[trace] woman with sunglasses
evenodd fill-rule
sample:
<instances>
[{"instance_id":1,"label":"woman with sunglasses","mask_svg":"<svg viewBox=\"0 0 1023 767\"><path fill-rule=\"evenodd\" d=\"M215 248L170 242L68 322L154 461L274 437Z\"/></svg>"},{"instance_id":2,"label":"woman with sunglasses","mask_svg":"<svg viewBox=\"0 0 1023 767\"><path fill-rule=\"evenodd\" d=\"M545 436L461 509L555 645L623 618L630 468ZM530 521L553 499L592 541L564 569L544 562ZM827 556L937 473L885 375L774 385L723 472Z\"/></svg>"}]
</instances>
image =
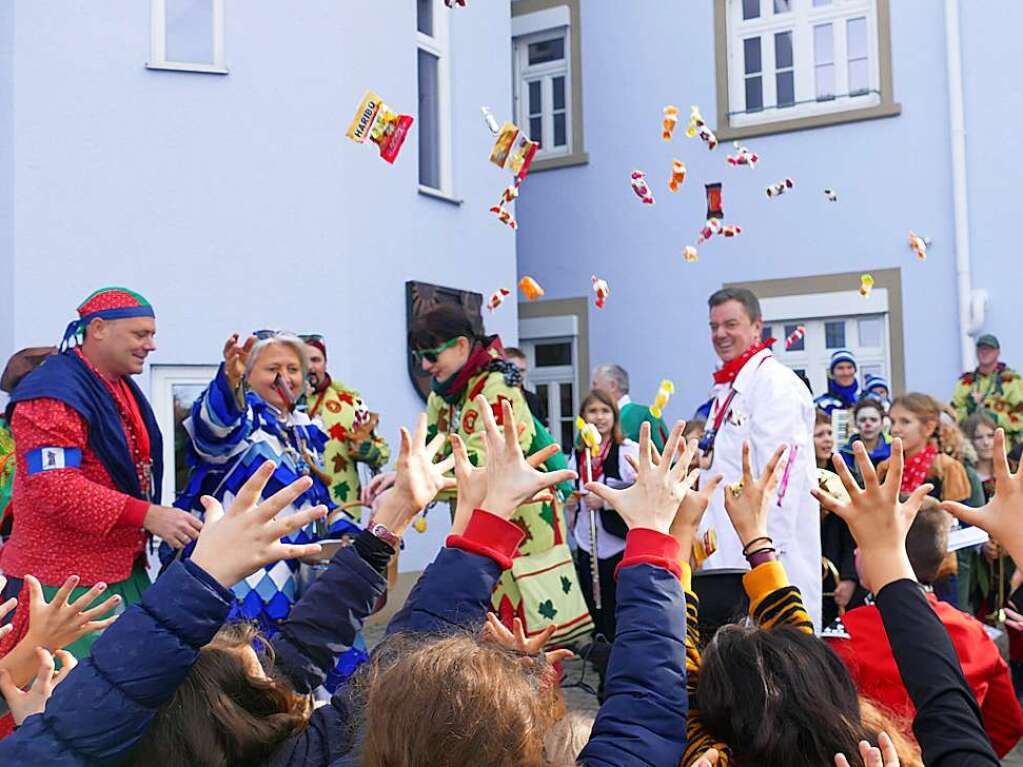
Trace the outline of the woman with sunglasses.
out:
<instances>
[{"instance_id":1,"label":"woman with sunglasses","mask_svg":"<svg viewBox=\"0 0 1023 767\"><path fill-rule=\"evenodd\" d=\"M265 488L265 498L305 475L312 477L312 486L277 516L286 517L320 503L334 510L320 462L328 437L305 413L294 408L305 387L307 368L305 345L297 336L282 331L262 330L242 342L236 333L224 343L223 362L212 382L197 399L183 425L189 439L187 454L190 476L185 489L174 504L203 517L205 495L227 504L267 459L275 462L277 468ZM299 596L298 561L282 561L269 564L232 587L236 598L231 617L254 620L265 635L273 636ZM333 522L307 526L281 540L287 543L304 544L358 530L340 518ZM160 557L166 561L175 553L164 547Z\"/></svg>"},{"instance_id":2,"label":"woman with sunglasses","mask_svg":"<svg viewBox=\"0 0 1023 767\"><path fill-rule=\"evenodd\" d=\"M536 424L522 394L520 370L505 358L500 337L479 335L473 328L467 313L459 306L445 302L416 318L409 333L409 343L421 368L430 374L432 391L428 399L427 412L430 434L457 434L465 442L471 462L478 465L486 462L481 415L474 400L482 393L500 421L502 401L509 401L513 407L520 446L527 452L538 446ZM570 610L561 608L581 595L573 567L558 568L555 579L561 584L551 592L525 606L511 570L505 571L493 595L493 606L504 623L511 627L513 616L521 617L529 630L534 621L556 622L560 626ZM528 534L518 550L521 555L541 554L568 540L562 506L556 500L524 504L511 520ZM394 472L377 475L366 487L363 500L369 503L394 482ZM532 609L547 601L551 604L543 608L548 617L530 619ZM565 628L555 634L562 642L575 637L575 633ZM592 625L587 619L578 624L579 631L585 633ZM453 494L442 494L441 499L454 502ZM450 442L443 449L450 452Z\"/></svg>"}]
</instances>

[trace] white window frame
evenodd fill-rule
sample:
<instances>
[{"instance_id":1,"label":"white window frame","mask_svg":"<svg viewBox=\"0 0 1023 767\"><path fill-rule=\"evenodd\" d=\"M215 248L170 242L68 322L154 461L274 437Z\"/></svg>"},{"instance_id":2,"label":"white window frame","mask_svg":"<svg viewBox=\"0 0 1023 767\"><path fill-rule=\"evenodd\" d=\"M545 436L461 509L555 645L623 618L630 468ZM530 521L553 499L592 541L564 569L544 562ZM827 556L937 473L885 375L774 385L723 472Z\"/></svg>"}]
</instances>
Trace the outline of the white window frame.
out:
<instances>
[{"instance_id":1,"label":"white window frame","mask_svg":"<svg viewBox=\"0 0 1023 767\"><path fill-rule=\"evenodd\" d=\"M833 0L831 5L814 8L811 0L792 0L792 10L779 14L773 13L773 0L761 0L761 17L747 21L742 19L742 0L727 0L729 126L738 128L874 107L881 104L877 0ZM847 20L866 17L868 56L868 89L865 94L848 96ZM833 25L836 98L816 101L814 38L814 27L826 23ZM792 30L795 105L788 107L776 107L775 54L774 33ZM744 40L751 37L761 37L762 112L745 113Z\"/></svg>"},{"instance_id":2,"label":"white window frame","mask_svg":"<svg viewBox=\"0 0 1023 767\"><path fill-rule=\"evenodd\" d=\"M174 411L173 390L175 385L195 385L206 386L212 381L218 370L218 365L194 364L196 365L151 365L150 370L150 399L156 420L163 436L163 457L164 471L161 489L163 505L170 505L175 497Z\"/></svg>"},{"instance_id":3,"label":"white window frame","mask_svg":"<svg viewBox=\"0 0 1023 767\"><path fill-rule=\"evenodd\" d=\"M538 385L548 385L548 419L551 433L557 444L563 447L561 439L561 420L567 417L574 421L579 409L582 393L579 389L579 344L578 319L577 315L556 315L541 317L519 319L519 347L526 356L529 370L528 383L534 391ZM536 366L535 351L537 344L570 343L572 352L571 365L540 367ZM560 411L560 384L571 384L573 394L572 413L566 415Z\"/></svg>"},{"instance_id":4,"label":"white window frame","mask_svg":"<svg viewBox=\"0 0 1023 767\"><path fill-rule=\"evenodd\" d=\"M571 40L571 27L566 24L559 26L513 37L514 87L514 110L516 124L528 133L530 124L529 115L528 82L539 80L541 84L541 115L543 136L554 142L553 78L561 76L565 80L565 145L558 147L541 145L535 156L536 160L565 156L573 154ZM528 64L528 49L530 44L559 38L563 39L564 56L562 60L533 65Z\"/></svg>"},{"instance_id":5,"label":"white window frame","mask_svg":"<svg viewBox=\"0 0 1023 767\"><path fill-rule=\"evenodd\" d=\"M451 12L444 4L443 0L432 0L433 35L427 35L416 29L417 51L422 50L438 58L438 145L439 161L440 187L436 188L419 183L419 191L427 195L453 198L453 180L451 139L452 135L451 100L450 27L449 23ZM417 99L418 97L418 75L417 77Z\"/></svg>"},{"instance_id":6,"label":"white window frame","mask_svg":"<svg viewBox=\"0 0 1023 767\"><path fill-rule=\"evenodd\" d=\"M213 64L204 63L171 61L166 59L166 0L151 0L150 43L150 59L145 66L149 69L180 71L213 74L228 74L228 69L225 62L224 43L224 0L210 0L212 6Z\"/></svg>"}]
</instances>

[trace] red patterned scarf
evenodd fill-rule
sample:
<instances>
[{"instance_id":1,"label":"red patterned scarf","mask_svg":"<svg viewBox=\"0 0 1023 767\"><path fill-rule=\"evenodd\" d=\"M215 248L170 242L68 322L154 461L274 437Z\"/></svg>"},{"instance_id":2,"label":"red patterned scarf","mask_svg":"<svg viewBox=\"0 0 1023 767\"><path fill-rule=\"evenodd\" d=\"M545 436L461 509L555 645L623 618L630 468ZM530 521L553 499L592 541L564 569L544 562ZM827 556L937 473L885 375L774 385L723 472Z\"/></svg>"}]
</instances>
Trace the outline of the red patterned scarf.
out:
<instances>
[{"instance_id":1,"label":"red patterned scarf","mask_svg":"<svg viewBox=\"0 0 1023 767\"><path fill-rule=\"evenodd\" d=\"M718 370L714 372L713 376L715 384L733 383L741 370L750 359L762 350L770 348L775 343L776 339L772 338L768 338L767 340L753 345L739 356L726 363Z\"/></svg>"},{"instance_id":2,"label":"red patterned scarf","mask_svg":"<svg viewBox=\"0 0 1023 767\"><path fill-rule=\"evenodd\" d=\"M935 459L938 454L937 446L930 442L924 449L911 457L905 458L901 487L901 493L911 493L923 484L930 473Z\"/></svg>"}]
</instances>

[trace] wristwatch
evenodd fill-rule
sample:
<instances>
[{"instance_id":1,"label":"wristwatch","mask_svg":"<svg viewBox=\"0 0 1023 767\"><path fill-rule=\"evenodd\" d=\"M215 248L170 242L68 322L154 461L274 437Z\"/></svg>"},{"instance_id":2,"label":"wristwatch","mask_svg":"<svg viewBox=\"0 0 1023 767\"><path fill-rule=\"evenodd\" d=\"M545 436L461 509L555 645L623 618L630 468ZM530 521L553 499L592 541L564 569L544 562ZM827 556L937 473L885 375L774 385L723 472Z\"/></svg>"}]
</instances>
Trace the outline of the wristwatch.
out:
<instances>
[{"instance_id":1,"label":"wristwatch","mask_svg":"<svg viewBox=\"0 0 1023 767\"><path fill-rule=\"evenodd\" d=\"M370 533L382 540L396 550L400 548L402 543L401 538L384 525L380 523L372 523L369 528Z\"/></svg>"}]
</instances>

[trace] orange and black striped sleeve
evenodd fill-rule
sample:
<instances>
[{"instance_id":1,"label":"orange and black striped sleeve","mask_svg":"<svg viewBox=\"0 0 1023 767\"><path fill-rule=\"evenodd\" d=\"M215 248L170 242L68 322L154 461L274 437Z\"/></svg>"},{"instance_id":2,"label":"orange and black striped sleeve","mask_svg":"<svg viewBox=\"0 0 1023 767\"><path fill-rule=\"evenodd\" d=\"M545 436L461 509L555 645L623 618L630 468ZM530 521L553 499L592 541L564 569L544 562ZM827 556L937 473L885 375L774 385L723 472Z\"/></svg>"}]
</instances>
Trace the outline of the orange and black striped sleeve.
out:
<instances>
[{"instance_id":1,"label":"orange and black striped sleeve","mask_svg":"<svg viewBox=\"0 0 1023 767\"><path fill-rule=\"evenodd\" d=\"M769 561L759 565L744 576L743 584L750 601L749 615L763 628L769 630L780 625L792 626L808 634L813 634L813 624L807 612L799 589L790 584L783 565L780 561Z\"/></svg>"}]
</instances>

